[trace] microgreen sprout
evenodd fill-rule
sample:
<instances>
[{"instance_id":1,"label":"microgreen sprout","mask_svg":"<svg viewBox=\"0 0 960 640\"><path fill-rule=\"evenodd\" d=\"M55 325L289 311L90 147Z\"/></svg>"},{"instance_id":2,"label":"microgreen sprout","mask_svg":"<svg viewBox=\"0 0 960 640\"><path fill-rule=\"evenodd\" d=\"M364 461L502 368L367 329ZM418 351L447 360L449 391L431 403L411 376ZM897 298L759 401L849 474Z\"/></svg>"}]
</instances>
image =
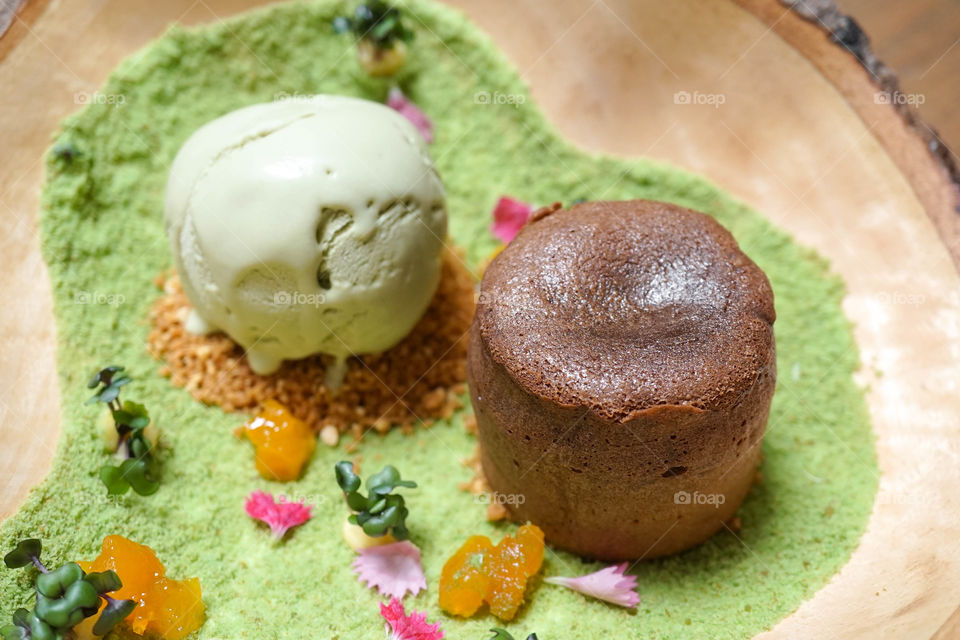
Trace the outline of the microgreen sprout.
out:
<instances>
[{"instance_id":1,"label":"microgreen sprout","mask_svg":"<svg viewBox=\"0 0 960 640\"><path fill-rule=\"evenodd\" d=\"M334 19L332 25L335 33L350 33L357 38L357 52L360 62L371 75L388 76L396 72L406 59L406 43L412 39L413 33L405 24L400 9L382 0L368 0L357 6L353 16L339 16Z\"/></svg>"},{"instance_id":2,"label":"microgreen sprout","mask_svg":"<svg viewBox=\"0 0 960 640\"><path fill-rule=\"evenodd\" d=\"M416 488L416 482L402 480L398 470L389 465L367 479L366 485L369 495L365 496L360 493L361 479L355 474L352 462L342 461L334 465L337 482L344 494L347 504L354 512L349 519L351 523L360 526L366 534L372 537L380 537L391 533L396 540L406 540L409 534L404 522L409 513L402 495L392 493L397 487Z\"/></svg>"},{"instance_id":3,"label":"microgreen sprout","mask_svg":"<svg viewBox=\"0 0 960 640\"><path fill-rule=\"evenodd\" d=\"M53 146L53 155L58 159L69 163L75 158L80 155L80 152L73 142L67 140L58 142Z\"/></svg>"},{"instance_id":4,"label":"microgreen sprout","mask_svg":"<svg viewBox=\"0 0 960 640\"><path fill-rule=\"evenodd\" d=\"M33 565L39 572L35 579L35 605L33 609L17 608L12 617L12 624L0 628L0 637L4 640L68 640L76 637L72 629L83 620L96 615L100 609L102 600L106 603L93 628L95 635L104 635L131 613L137 605L134 600L118 600L106 594L122 588L122 582L114 571L85 573L77 563L68 562L53 570L48 569L40 560L42 548L40 539L26 539L21 541L4 558L5 565L12 570Z\"/></svg>"},{"instance_id":5,"label":"microgreen sprout","mask_svg":"<svg viewBox=\"0 0 960 640\"><path fill-rule=\"evenodd\" d=\"M512 634L504 629L500 628L494 628L489 630L494 634L489 640L515 640ZM535 633L533 633L527 636L526 640L538 640L538 639Z\"/></svg>"},{"instance_id":6,"label":"microgreen sprout","mask_svg":"<svg viewBox=\"0 0 960 640\"><path fill-rule=\"evenodd\" d=\"M399 9L382 0L369 0L356 6L354 17L338 16L333 21L333 27L336 33L350 32L360 39L367 39L383 49L390 48L396 41L409 41L412 37L412 32L405 26L402 15Z\"/></svg>"},{"instance_id":7,"label":"microgreen sprout","mask_svg":"<svg viewBox=\"0 0 960 640\"><path fill-rule=\"evenodd\" d=\"M150 422L150 417L144 405L130 401L121 401L119 397L121 389L133 380L120 366L109 366L97 372L86 385L91 389L96 389L96 393L88 400L87 404L98 403L106 404L111 414L117 435L117 450L122 451L125 458L119 465L105 465L99 469L99 477L111 495L125 494L131 487L137 494L145 496L155 493L159 488L159 472L153 444L144 432Z\"/></svg>"}]
</instances>

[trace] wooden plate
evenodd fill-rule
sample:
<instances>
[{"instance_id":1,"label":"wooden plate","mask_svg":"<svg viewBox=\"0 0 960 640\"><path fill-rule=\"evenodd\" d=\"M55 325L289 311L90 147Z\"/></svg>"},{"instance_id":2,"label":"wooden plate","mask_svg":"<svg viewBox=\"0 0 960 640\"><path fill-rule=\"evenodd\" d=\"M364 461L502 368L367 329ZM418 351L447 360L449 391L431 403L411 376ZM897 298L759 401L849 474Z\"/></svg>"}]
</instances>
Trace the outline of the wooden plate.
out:
<instances>
[{"instance_id":1,"label":"wooden plate","mask_svg":"<svg viewBox=\"0 0 960 640\"><path fill-rule=\"evenodd\" d=\"M488 32L531 85L534 96L561 132L586 149L665 159L710 177L827 257L849 285L844 308L856 326L881 469L880 490L867 531L848 565L822 590L764 637L960 638L960 632L960 360L960 221L955 170L933 136L890 96L896 79L872 57L860 30L824 0L801 2L806 17L775 0L672 0L451 1ZM0 318L0 466L3 470L0 517L10 514L48 468L59 433L59 413L50 286L37 244L35 218L42 175L41 156L59 119L80 107L116 64L176 20L188 24L218 20L260 3L255 0L106 0L96 3L29 1L0 43L0 142L0 213L5 224L0 274L4 308Z\"/></svg>"}]
</instances>

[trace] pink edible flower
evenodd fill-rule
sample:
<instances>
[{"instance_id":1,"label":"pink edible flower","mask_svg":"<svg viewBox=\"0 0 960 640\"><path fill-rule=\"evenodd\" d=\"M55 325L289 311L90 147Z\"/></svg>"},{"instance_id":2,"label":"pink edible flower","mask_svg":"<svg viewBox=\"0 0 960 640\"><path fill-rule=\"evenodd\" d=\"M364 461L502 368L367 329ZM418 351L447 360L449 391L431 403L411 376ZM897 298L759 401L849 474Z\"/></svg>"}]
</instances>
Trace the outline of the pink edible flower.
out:
<instances>
[{"instance_id":1,"label":"pink edible flower","mask_svg":"<svg viewBox=\"0 0 960 640\"><path fill-rule=\"evenodd\" d=\"M622 563L618 565L608 567L596 572L575 578L559 577L553 577L545 578L545 582L567 587L586 595L618 605L629 608L635 608L641 599L635 590L637 578L632 575L626 575L627 563Z\"/></svg>"},{"instance_id":2,"label":"pink edible flower","mask_svg":"<svg viewBox=\"0 0 960 640\"><path fill-rule=\"evenodd\" d=\"M281 540L290 528L303 524L311 517L311 506L302 502L287 502L285 496L280 496L279 501L275 501L272 495L261 491L253 491L247 499L245 505L246 512L250 517L267 523L277 540Z\"/></svg>"},{"instance_id":3,"label":"pink edible flower","mask_svg":"<svg viewBox=\"0 0 960 640\"><path fill-rule=\"evenodd\" d=\"M396 598L392 598L388 606L380 602L380 611L382 616L386 621L385 628L388 640L442 640L444 636L439 623L431 624L426 623L426 613L413 611L409 616L405 612L402 602Z\"/></svg>"},{"instance_id":4,"label":"pink edible flower","mask_svg":"<svg viewBox=\"0 0 960 640\"><path fill-rule=\"evenodd\" d=\"M407 98L399 88L393 87L388 94L387 106L393 109L408 119L421 134L428 143L433 143L433 123L419 107Z\"/></svg>"},{"instance_id":5,"label":"pink edible flower","mask_svg":"<svg viewBox=\"0 0 960 640\"><path fill-rule=\"evenodd\" d=\"M491 232L505 244L509 243L526 223L534 209L532 205L503 195L498 201L493 212L493 222L491 226Z\"/></svg>"},{"instance_id":6,"label":"pink edible flower","mask_svg":"<svg viewBox=\"0 0 960 640\"><path fill-rule=\"evenodd\" d=\"M404 598L407 591L414 595L427 587L421 564L421 555L419 549L409 541L403 541L361 549L357 558L353 561L352 566L361 582L365 582L369 588L377 588L381 594L395 598Z\"/></svg>"}]
</instances>

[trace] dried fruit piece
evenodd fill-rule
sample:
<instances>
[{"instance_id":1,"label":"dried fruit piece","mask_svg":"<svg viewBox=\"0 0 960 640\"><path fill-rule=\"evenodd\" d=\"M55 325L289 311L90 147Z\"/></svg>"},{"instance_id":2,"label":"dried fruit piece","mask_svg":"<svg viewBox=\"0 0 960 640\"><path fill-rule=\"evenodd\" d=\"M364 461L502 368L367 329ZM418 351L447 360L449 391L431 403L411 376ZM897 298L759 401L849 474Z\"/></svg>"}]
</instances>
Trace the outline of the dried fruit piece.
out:
<instances>
[{"instance_id":1,"label":"dried fruit piece","mask_svg":"<svg viewBox=\"0 0 960 640\"><path fill-rule=\"evenodd\" d=\"M439 588L439 603L442 609L451 614L466 617L470 617L482 606L487 585L488 579L483 570L483 559L485 554L493 548L491 541L485 536L472 536L464 544L443 566Z\"/></svg>"},{"instance_id":2,"label":"dried fruit piece","mask_svg":"<svg viewBox=\"0 0 960 640\"><path fill-rule=\"evenodd\" d=\"M507 621L512 620L523 601L528 579L539 571L542 564L544 545L544 533L534 525L525 525L519 528L515 536L505 536L498 545L484 556L483 569L489 579L484 597L492 613L502 620Z\"/></svg>"},{"instance_id":3,"label":"dried fruit piece","mask_svg":"<svg viewBox=\"0 0 960 640\"><path fill-rule=\"evenodd\" d=\"M486 602L495 616L506 621L512 620L523 601L529 579L539 571L542 564L544 545L543 533L536 525L528 524L520 527L514 536L506 536L495 547L486 536L473 536L447 561L442 572L439 590L439 605L450 614L470 617Z\"/></svg>"},{"instance_id":4,"label":"dried fruit piece","mask_svg":"<svg viewBox=\"0 0 960 640\"><path fill-rule=\"evenodd\" d=\"M267 399L258 415L242 427L238 434L244 436L254 444L256 450L255 457L256 467L262 478L284 482L296 480L316 447L316 436L303 422L294 416L281 403Z\"/></svg>"},{"instance_id":5,"label":"dried fruit piece","mask_svg":"<svg viewBox=\"0 0 960 640\"><path fill-rule=\"evenodd\" d=\"M173 580L165 576L165 569L151 548L116 535L104 537L100 555L91 562L77 562L86 573L114 570L123 583L121 588L109 595L114 598L130 598L139 604L125 620L132 631L140 635L151 634L170 640L180 640L203 625L204 611L199 581L195 578L183 580Z\"/></svg>"}]
</instances>

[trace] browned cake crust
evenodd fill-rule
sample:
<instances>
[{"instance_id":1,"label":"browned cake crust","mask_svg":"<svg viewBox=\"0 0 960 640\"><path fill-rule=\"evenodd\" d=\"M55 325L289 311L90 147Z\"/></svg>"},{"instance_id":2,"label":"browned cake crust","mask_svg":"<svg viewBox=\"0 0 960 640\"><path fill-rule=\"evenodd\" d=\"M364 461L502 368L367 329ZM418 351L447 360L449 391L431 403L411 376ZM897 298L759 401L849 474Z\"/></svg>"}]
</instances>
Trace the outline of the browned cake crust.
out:
<instances>
[{"instance_id":1,"label":"browned cake crust","mask_svg":"<svg viewBox=\"0 0 960 640\"><path fill-rule=\"evenodd\" d=\"M708 216L669 204L647 201L583 203L568 210L544 209L491 264L485 273L469 346L468 369L485 473L494 491L505 495L514 517L539 524L553 544L587 556L610 560L649 557L683 550L707 538L732 516L752 483L775 382L773 293L765 275L738 247L732 236Z\"/></svg>"}]
</instances>

